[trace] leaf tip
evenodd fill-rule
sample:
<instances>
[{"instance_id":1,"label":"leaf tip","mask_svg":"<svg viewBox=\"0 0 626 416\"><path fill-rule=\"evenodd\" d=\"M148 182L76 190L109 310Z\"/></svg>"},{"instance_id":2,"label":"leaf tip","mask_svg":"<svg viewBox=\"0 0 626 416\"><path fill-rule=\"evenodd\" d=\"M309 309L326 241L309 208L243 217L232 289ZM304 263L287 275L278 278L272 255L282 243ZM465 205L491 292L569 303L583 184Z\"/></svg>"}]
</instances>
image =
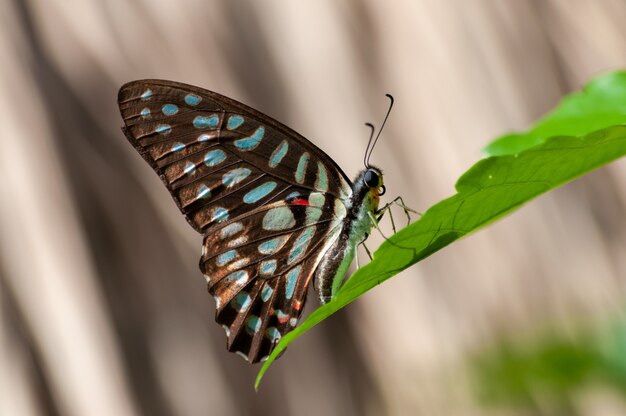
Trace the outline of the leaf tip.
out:
<instances>
[{"instance_id":1,"label":"leaf tip","mask_svg":"<svg viewBox=\"0 0 626 416\"><path fill-rule=\"evenodd\" d=\"M277 347L270 355L268 359L264 362L256 377L254 385L255 392L258 392L261 380L269 367L275 359L277 354L281 351ZM278 350L280 351L275 351Z\"/></svg>"}]
</instances>

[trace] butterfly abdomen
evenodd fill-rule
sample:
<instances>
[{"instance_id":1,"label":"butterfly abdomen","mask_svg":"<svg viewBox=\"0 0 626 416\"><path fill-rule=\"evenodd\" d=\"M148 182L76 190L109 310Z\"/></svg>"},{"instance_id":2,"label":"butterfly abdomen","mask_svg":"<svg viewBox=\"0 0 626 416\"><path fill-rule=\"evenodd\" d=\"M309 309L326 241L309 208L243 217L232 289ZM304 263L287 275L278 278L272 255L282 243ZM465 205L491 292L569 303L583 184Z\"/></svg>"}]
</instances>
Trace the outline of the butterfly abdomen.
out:
<instances>
[{"instance_id":1,"label":"butterfly abdomen","mask_svg":"<svg viewBox=\"0 0 626 416\"><path fill-rule=\"evenodd\" d=\"M356 254L357 246L366 239L374 223L375 214L378 208L378 190L368 187L363 180L367 169L358 174L354 182L352 196L344 203L348 207L347 214L343 220L343 224L341 234L327 252L321 261L315 273L315 288L322 304L329 302L334 296L346 277L349 268Z\"/></svg>"}]
</instances>

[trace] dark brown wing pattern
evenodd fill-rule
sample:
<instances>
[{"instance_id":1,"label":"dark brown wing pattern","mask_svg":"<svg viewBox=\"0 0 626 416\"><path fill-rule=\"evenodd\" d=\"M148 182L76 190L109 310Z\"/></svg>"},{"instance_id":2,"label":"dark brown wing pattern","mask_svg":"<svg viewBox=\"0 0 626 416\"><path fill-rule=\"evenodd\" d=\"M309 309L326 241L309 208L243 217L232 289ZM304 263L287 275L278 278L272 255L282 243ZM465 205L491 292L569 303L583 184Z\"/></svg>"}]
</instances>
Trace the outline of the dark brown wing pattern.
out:
<instances>
[{"instance_id":1,"label":"dark brown wing pattern","mask_svg":"<svg viewBox=\"0 0 626 416\"><path fill-rule=\"evenodd\" d=\"M351 192L350 182L333 160L304 138L280 123L240 103L210 91L170 81L147 80L128 83L121 88L118 99L125 125L123 129L129 141L160 176L190 224L205 236L200 267L217 302L216 320L226 328L228 350L241 353L249 362L256 362L269 354L281 336L295 326L302 310L310 280L321 258L338 235L346 212L345 203Z\"/></svg>"},{"instance_id":2,"label":"dark brown wing pattern","mask_svg":"<svg viewBox=\"0 0 626 416\"><path fill-rule=\"evenodd\" d=\"M304 306L309 283L321 257L339 234L345 209L341 202L336 202L340 216L332 215L324 219L318 218L325 207L313 205L324 200L321 193L311 193L307 199L294 199L289 202L279 201L255 210L245 217L227 223L218 231L205 237L201 268L209 283L209 291L214 295L217 305L217 321L226 327L228 338L228 350L241 352L254 362L268 355L282 335L292 329L296 324Z\"/></svg>"}]
</instances>

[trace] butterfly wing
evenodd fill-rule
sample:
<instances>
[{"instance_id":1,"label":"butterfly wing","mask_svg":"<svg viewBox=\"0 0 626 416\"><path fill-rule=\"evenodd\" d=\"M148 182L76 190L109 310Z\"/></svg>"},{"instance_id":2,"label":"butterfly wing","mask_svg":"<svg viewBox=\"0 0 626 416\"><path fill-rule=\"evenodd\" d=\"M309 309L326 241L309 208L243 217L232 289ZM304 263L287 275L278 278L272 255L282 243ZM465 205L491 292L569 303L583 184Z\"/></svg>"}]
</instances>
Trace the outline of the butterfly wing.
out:
<instances>
[{"instance_id":1,"label":"butterfly wing","mask_svg":"<svg viewBox=\"0 0 626 416\"><path fill-rule=\"evenodd\" d=\"M243 354L249 361L255 362L269 355L281 336L295 326L303 309L309 284L321 258L340 233L345 215L345 209L340 200L327 198L322 193L312 192L305 199L301 196L263 206L236 220L226 223L213 233L205 236L203 255L200 266L209 283L209 290L215 298L217 306L216 320L225 327L228 338L227 349ZM336 204L337 210L328 210L327 201Z\"/></svg>"},{"instance_id":2,"label":"butterfly wing","mask_svg":"<svg viewBox=\"0 0 626 416\"><path fill-rule=\"evenodd\" d=\"M306 139L282 124L236 101L204 89L170 81L146 80L127 83L120 90L118 99L126 137L163 180L180 209L194 229L205 235L200 266L207 279L210 293L217 299L216 320L227 329L229 350L240 352L253 363L270 353L280 336L294 327L301 313L310 279L321 258L339 234L351 191L350 181L333 160Z\"/></svg>"}]
</instances>

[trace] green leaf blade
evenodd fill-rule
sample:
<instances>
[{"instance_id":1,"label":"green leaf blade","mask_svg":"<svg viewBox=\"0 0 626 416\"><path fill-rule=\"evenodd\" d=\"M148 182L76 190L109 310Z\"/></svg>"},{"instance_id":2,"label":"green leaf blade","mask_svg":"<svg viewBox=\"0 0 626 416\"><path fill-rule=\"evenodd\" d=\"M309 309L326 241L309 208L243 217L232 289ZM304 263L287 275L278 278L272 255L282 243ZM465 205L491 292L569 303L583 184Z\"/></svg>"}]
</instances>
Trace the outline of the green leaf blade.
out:
<instances>
[{"instance_id":1,"label":"green leaf blade","mask_svg":"<svg viewBox=\"0 0 626 416\"><path fill-rule=\"evenodd\" d=\"M537 122L533 128L524 134L517 133L507 134L495 140L484 149L485 154L492 156L515 154L541 143L550 137L562 135L567 136L582 136L588 133L607 127L626 123L626 71L617 71L600 76L589 83L582 91L571 94L562 100L559 107Z\"/></svg>"}]
</instances>

